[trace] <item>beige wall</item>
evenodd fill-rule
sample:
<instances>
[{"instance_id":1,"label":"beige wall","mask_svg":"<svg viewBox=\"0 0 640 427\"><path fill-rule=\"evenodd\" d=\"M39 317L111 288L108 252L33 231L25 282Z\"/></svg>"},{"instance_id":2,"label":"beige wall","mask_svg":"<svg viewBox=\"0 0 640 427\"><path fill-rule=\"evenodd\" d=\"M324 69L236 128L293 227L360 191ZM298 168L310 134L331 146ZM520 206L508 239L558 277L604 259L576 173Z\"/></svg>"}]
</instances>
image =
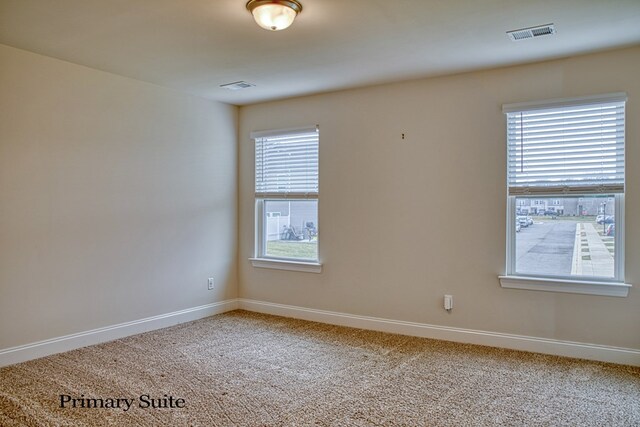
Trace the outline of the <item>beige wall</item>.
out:
<instances>
[{"instance_id":1,"label":"beige wall","mask_svg":"<svg viewBox=\"0 0 640 427\"><path fill-rule=\"evenodd\" d=\"M0 45L0 349L237 297L236 260L237 212L237 108L188 96L170 90ZM205 282L210 275L216 279L216 290L208 291Z\"/></svg>"},{"instance_id":2,"label":"beige wall","mask_svg":"<svg viewBox=\"0 0 640 427\"><path fill-rule=\"evenodd\" d=\"M239 281L241 297L298 306L409 321L640 349L640 222L640 120L640 47L555 61L325 94L240 108L239 163ZM627 298L620 298L501 289L497 276L505 271L505 124L501 104L550 98L579 96L620 91L628 92L627 114L626 277L635 287ZM321 275L254 268L247 259L253 255L254 211L253 188L253 149L249 131L320 124L320 256L325 268ZM450 315L441 308L444 293L454 294L456 306Z\"/></svg>"},{"instance_id":3,"label":"beige wall","mask_svg":"<svg viewBox=\"0 0 640 427\"><path fill-rule=\"evenodd\" d=\"M635 223L640 206L640 124L632 118L640 116L640 47L537 64L352 90L240 108L240 134L236 136L237 108L180 94L173 91L0 45L0 349L237 297L386 318L640 349L640 224ZM501 289L496 276L504 270L505 230L505 153L503 103L619 91L627 91L627 281L636 285L627 299ZM321 127L320 253L325 269L321 275L252 268L247 259L253 255L253 147L248 132L317 124ZM443 293L455 295L455 310L449 315L440 307ZM216 277L216 290L206 291L206 277Z\"/></svg>"}]
</instances>

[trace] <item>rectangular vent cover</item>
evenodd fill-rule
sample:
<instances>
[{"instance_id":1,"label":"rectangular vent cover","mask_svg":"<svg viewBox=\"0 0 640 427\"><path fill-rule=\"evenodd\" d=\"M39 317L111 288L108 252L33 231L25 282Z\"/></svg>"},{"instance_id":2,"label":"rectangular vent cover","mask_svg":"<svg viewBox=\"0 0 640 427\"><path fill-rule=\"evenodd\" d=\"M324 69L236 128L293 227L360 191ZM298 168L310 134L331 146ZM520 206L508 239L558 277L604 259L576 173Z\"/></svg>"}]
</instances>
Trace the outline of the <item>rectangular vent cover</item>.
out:
<instances>
[{"instance_id":1,"label":"rectangular vent cover","mask_svg":"<svg viewBox=\"0 0 640 427\"><path fill-rule=\"evenodd\" d=\"M546 25L533 27L515 30L509 31L508 30L507 34L512 41L517 41L539 37L549 35L555 34L555 29L554 24L548 24Z\"/></svg>"},{"instance_id":2,"label":"rectangular vent cover","mask_svg":"<svg viewBox=\"0 0 640 427\"><path fill-rule=\"evenodd\" d=\"M236 82L220 85L220 87L225 89L232 90L239 90L253 87L256 85L243 81L238 81Z\"/></svg>"}]
</instances>

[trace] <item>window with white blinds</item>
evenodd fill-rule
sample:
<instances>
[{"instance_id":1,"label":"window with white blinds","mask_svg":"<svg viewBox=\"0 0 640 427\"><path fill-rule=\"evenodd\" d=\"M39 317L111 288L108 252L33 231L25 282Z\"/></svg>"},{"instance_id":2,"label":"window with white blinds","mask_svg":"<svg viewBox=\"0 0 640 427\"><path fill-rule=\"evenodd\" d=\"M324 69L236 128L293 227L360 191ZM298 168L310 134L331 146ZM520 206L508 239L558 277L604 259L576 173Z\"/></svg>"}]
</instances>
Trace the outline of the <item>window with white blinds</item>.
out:
<instances>
[{"instance_id":1,"label":"window with white blinds","mask_svg":"<svg viewBox=\"0 0 640 427\"><path fill-rule=\"evenodd\" d=\"M318 192L318 131L317 127L310 128L271 132L256 132L251 135L255 142L255 187L256 197L300 197L317 198Z\"/></svg>"},{"instance_id":2,"label":"window with white blinds","mask_svg":"<svg viewBox=\"0 0 640 427\"><path fill-rule=\"evenodd\" d=\"M569 194L624 193L624 180L625 108L626 94L618 94L531 103L506 105L502 108L507 117L508 169L508 186L510 195L544 194Z\"/></svg>"},{"instance_id":3,"label":"window with white blinds","mask_svg":"<svg viewBox=\"0 0 640 427\"><path fill-rule=\"evenodd\" d=\"M625 105L627 97L623 92L577 98L549 100L505 105L507 142L507 181L508 185L505 276L500 276L501 286L505 288L537 290L611 296L626 296L630 286L624 283Z\"/></svg>"},{"instance_id":4,"label":"window with white blinds","mask_svg":"<svg viewBox=\"0 0 640 427\"><path fill-rule=\"evenodd\" d=\"M256 225L255 257L251 260L255 267L269 268L320 273L319 252L318 196L319 184L319 131L317 125L313 127L268 131L252 132L251 137L255 143L255 179Z\"/></svg>"}]
</instances>

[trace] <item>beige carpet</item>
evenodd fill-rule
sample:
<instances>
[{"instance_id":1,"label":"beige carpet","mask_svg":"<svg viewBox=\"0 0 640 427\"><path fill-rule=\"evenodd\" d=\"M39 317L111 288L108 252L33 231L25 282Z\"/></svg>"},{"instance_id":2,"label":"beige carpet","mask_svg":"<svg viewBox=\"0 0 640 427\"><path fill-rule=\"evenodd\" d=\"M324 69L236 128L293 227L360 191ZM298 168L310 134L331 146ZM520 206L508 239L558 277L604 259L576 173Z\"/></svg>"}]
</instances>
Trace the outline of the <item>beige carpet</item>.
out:
<instances>
[{"instance_id":1,"label":"beige carpet","mask_svg":"<svg viewBox=\"0 0 640 427\"><path fill-rule=\"evenodd\" d=\"M631 426L640 426L640 369L635 368L351 329L238 311L0 369L0 426L97 426L101 425L196 426ZM126 412L123 400L120 408L69 408L60 408L60 395L98 399L88 404L109 406L110 399L134 399ZM149 400L165 395L184 400L185 408L142 408Z\"/></svg>"}]
</instances>

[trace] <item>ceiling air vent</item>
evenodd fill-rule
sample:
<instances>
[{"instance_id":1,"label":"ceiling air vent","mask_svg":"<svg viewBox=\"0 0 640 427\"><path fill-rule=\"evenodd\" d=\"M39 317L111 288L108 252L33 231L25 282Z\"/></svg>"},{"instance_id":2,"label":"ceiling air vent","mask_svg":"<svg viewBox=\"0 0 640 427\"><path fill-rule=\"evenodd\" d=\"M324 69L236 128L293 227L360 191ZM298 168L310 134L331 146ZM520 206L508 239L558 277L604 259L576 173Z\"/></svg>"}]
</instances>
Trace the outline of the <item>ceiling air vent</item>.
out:
<instances>
[{"instance_id":1,"label":"ceiling air vent","mask_svg":"<svg viewBox=\"0 0 640 427\"><path fill-rule=\"evenodd\" d=\"M508 30L507 34L512 41L517 41L539 37L549 35L555 34L555 29L554 24L548 24L546 25L533 27L515 30L509 31Z\"/></svg>"},{"instance_id":2,"label":"ceiling air vent","mask_svg":"<svg viewBox=\"0 0 640 427\"><path fill-rule=\"evenodd\" d=\"M238 82L229 83L220 85L220 87L225 89L232 90L237 90L246 89L252 87L256 86L255 85L244 81L236 81Z\"/></svg>"}]
</instances>

